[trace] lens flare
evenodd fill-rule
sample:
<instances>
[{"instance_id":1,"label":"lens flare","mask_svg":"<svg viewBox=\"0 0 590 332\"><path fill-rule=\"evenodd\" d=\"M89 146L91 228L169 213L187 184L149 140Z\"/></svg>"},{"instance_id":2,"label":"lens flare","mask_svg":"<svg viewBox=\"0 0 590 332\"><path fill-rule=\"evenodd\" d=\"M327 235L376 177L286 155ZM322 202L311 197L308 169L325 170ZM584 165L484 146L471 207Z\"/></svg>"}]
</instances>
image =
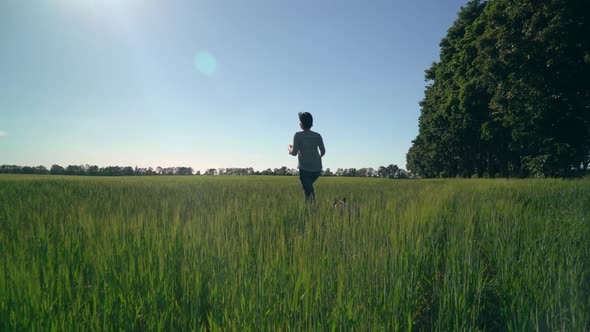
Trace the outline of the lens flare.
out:
<instances>
[{"instance_id":1,"label":"lens flare","mask_svg":"<svg viewBox=\"0 0 590 332\"><path fill-rule=\"evenodd\" d=\"M205 51L197 52L194 59L194 63L197 70L201 73L207 76L212 76L216 73L217 69L217 61L214 55Z\"/></svg>"}]
</instances>

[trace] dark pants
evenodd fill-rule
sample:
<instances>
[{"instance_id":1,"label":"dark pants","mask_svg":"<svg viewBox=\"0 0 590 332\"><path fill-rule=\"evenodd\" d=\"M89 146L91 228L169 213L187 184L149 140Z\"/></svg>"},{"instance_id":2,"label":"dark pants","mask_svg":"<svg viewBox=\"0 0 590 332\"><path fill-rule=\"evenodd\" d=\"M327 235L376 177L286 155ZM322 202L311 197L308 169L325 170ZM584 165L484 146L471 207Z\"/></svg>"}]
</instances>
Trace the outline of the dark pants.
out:
<instances>
[{"instance_id":1,"label":"dark pants","mask_svg":"<svg viewBox=\"0 0 590 332\"><path fill-rule=\"evenodd\" d=\"M314 172L305 171L300 169L299 173L299 177L305 194L305 197L306 201L313 200L311 201L315 200L315 194L313 186L313 183L317 180L321 173L320 171Z\"/></svg>"}]
</instances>

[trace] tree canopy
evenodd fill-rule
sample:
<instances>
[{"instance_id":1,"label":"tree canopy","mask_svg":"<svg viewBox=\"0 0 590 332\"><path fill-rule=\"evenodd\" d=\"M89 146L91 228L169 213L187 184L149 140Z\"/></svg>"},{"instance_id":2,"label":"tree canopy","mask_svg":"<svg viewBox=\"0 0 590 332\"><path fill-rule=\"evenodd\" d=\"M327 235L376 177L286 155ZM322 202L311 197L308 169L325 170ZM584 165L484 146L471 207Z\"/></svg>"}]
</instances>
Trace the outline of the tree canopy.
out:
<instances>
[{"instance_id":1,"label":"tree canopy","mask_svg":"<svg viewBox=\"0 0 590 332\"><path fill-rule=\"evenodd\" d=\"M487 1L473 0L461 9L456 20L440 43L440 61L433 64L426 72L427 85L424 98L420 104L419 132L407 154L407 169L422 177L519 176L575 176L587 171L590 158L590 40L590 19L583 0L491 0Z\"/></svg>"}]
</instances>

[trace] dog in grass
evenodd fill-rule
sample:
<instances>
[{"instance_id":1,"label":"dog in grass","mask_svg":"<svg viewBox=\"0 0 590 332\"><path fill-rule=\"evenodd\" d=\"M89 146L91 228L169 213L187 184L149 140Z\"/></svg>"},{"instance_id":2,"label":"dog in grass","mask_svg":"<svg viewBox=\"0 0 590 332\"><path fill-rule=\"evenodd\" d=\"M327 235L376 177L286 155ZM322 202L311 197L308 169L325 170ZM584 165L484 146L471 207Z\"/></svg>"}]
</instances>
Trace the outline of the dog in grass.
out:
<instances>
[{"instance_id":1,"label":"dog in grass","mask_svg":"<svg viewBox=\"0 0 590 332\"><path fill-rule=\"evenodd\" d=\"M335 211L339 211L340 215L348 215L349 217L356 218L361 218L360 207L355 204L350 203L345 197L342 198L336 198L332 203L332 207Z\"/></svg>"},{"instance_id":2,"label":"dog in grass","mask_svg":"<svg viewBox=\"0 0 590 332\"><path fill-rule=\"evenodd\" d=\"M332 207L335 208L343 207L347 205L346 198L344 197L342 198L338 198L334 199L333 204L332 202Z\"/></svg>"}]
</instances>

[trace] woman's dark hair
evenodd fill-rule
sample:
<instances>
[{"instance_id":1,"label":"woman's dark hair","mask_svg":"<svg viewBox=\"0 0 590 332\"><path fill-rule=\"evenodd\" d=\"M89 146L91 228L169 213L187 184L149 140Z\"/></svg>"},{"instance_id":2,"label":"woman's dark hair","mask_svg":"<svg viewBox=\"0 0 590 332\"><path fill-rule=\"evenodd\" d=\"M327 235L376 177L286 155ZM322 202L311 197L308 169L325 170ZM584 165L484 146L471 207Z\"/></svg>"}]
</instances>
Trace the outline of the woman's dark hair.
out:
<instances>
[{"instance_id":1,"label":"woman's dark hair","mask_svg":"<svg viewBox=\"0 0 590 332\"><path fill-rule=\"evenodd\" d=\"M304 129L311 129L311 128L313 125L313 118L311 114L307 112L300 112L299 115L299 119Z\"/></svg>"}]
</instances>

